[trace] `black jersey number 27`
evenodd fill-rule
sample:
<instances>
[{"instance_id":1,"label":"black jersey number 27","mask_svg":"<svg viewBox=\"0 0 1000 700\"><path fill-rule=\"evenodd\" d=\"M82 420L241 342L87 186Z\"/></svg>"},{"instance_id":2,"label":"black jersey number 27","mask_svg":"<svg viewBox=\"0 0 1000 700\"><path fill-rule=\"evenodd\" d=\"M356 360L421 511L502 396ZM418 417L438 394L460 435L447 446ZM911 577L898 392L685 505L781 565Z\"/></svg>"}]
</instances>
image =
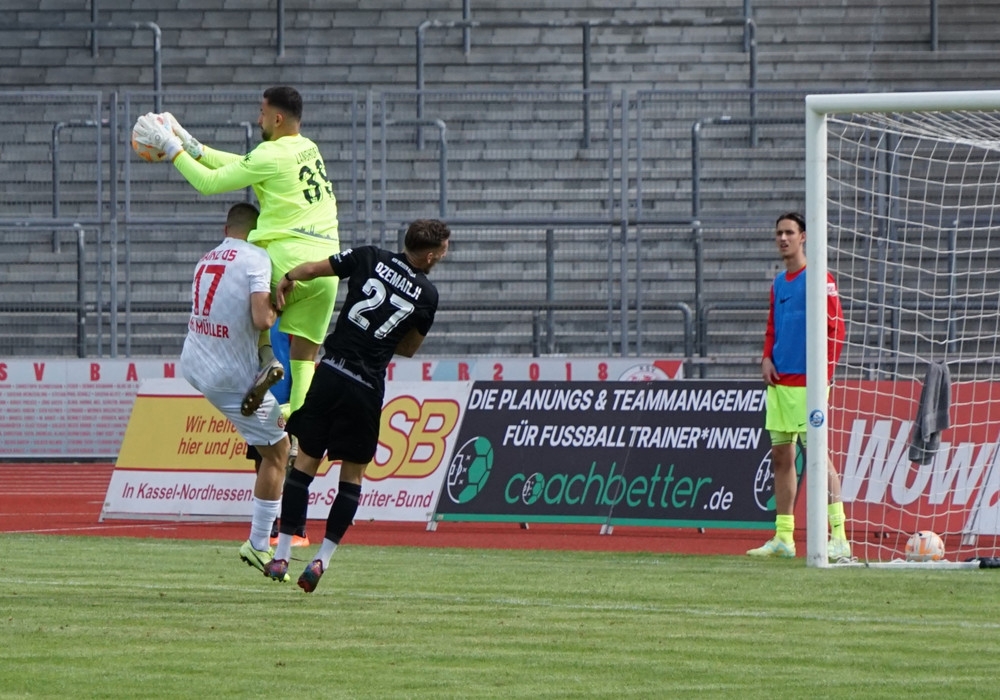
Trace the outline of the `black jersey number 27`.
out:
<instances>
[{"instance_id":1,"label":"black jersey number 27","mask_svg":"<svg viewBox=\"0 0 1000 700\"><path fill-rule=\"evenodd\" d=\"M384 284L376 278L369 278L363 286L363 292L368 296L352 305L348 313L348 318L362 329L368 331L372 323L382 322L372 332L375 338L383 339L407 317L414 311L414 305L409 301L395 294L388 293ZM397 309L383 321L382 319L389 310L381 308L387 304Z\"/></svg>"},{"instance_id":2,"label":"black jersey number 27","mask_svg":"<svg viewBox=\"0 0 1000 700\"><path fill-rule=\"evenodd\" d=\"M317 159L312 167L308 165L304 165L300 168L299 175L299 180L309 187L302 190L304 196L309 205L322 200L325 191L325 195L333 196L333 189L325 171L325 167L322 159Z\"/></svg>"}]
</instances>

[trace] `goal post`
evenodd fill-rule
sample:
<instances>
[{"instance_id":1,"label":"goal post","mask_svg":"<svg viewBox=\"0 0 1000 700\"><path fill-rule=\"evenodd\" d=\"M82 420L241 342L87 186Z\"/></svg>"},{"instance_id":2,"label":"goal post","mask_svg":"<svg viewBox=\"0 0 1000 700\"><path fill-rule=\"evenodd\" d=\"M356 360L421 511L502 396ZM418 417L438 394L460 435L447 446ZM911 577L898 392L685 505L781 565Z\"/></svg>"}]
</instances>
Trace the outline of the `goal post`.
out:
<instances>
[{"instance_id":1,"label":"goal post","mask_svg":"<svg viewBox=\"0 0 1000 700\"><path fill-rule=\"evenodd\" d=\"M977 557L997 557L1000 519L1000 390L994 389L993 369L1000 369L1000 131L1000 91L931 92L809 95L805 100L806 222L809 271L806 282L807 384L806 542L808 567L827 567L827 454L841 476L849 537L858 563L901 565L906 541L915 530L933 530L944 538L946 562L934 566L972 567ZM910 462L907 449L918 419L926 415L922 392L932 364L952 383L952 390L934 395L952 419L926 463ZM827 383L826 282L828 269L837 281L848 334L831 389Z\"/></svg>"}]
</instances>

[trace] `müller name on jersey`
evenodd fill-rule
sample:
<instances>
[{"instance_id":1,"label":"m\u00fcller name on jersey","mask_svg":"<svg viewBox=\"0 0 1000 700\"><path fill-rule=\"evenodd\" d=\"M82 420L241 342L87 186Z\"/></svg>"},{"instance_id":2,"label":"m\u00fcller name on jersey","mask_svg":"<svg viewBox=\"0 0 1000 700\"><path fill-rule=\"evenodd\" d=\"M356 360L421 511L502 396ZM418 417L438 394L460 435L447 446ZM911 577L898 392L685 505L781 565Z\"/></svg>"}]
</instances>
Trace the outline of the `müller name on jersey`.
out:
<instances>
[{"instance_id":1,"label":"m\u00fcller name on jersey","mask_svg":"<svg viewBox=\"0 0 1000 700\"><path fill-rule=\"evenodd\" d=\"M400 291L407 296L415 300L419 298L422 292L421 288L413 284L411 280L406 278L399 272L390 268L382 262L378 262L375 270L377 275L389 284ZM398 263L401 261L395 260L393 261ZM410 275L414 274L411 270Z\"/></svg>"},{"instance_id":2,"label":"m\u00fcller name on jersey","mask_svg":"<svg viewBox=\"0 0 1000 700\"><path fill-rule=\"evenodd\" d=\"M204 320L191 318L189 321L189 330L198 334L219 338L229 338L229 330L227 325L223 324L217 324Z\"/></svg>"}]
</instances>

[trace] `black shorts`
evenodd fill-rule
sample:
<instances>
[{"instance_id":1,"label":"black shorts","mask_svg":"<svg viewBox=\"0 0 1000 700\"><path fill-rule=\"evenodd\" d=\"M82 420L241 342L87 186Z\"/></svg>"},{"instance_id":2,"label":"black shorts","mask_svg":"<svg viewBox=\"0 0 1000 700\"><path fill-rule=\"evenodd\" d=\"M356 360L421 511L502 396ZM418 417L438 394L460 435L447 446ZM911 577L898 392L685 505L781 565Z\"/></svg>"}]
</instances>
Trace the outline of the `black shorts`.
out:
<instances>
[{"instance_id":1,"label":"black shorts","mask_svg":"<svg viewBox=\"0 0 1000 700\"><path fill-rule=\"evenodd\" d=\"M290 415L285 431L298 438L299 450L312 457L321 457L325 454L331 460L345 460L360 464L368 464L375 456L379 436L382 399L380 393L321 362L318 366L302 406Z\"/></svg>"}]
</instances>

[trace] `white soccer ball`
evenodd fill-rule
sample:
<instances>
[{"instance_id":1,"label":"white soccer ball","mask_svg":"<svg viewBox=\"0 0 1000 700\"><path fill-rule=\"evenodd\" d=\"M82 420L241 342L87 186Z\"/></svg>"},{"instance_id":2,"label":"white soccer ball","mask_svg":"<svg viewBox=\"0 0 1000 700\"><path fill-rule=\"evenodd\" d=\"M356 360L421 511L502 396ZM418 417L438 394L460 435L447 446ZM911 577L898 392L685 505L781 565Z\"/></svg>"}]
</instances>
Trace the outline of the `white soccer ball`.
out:
<instances>
[{"instance_id":1,"label":"white soccer ball","mask_svg":"<svg viewBox=\"0 0 1000 700\"><path fill-rule=\"evenodd\" d=\"M166 153L149 144L141 142L137 136L135 128L133 128L131 139L131 143L134 150L138 157L148 162L158 162L166 159ZM161 123L169 126L161 115L156 115L156 119Z\"/></svg>"},{"instance_id":2,"label":"white soccer ball","mask_svg":"<svg viewBox=\"0 0 1000 700\"><path fill-rule=\"evenodd\" d=\"M940 536L931 531L924 530L914 533L908 540L905 547L905 557L907 561L919 562L938 561L942 560L945 555L944 543Z\"/></svg>"}]
</instances>

